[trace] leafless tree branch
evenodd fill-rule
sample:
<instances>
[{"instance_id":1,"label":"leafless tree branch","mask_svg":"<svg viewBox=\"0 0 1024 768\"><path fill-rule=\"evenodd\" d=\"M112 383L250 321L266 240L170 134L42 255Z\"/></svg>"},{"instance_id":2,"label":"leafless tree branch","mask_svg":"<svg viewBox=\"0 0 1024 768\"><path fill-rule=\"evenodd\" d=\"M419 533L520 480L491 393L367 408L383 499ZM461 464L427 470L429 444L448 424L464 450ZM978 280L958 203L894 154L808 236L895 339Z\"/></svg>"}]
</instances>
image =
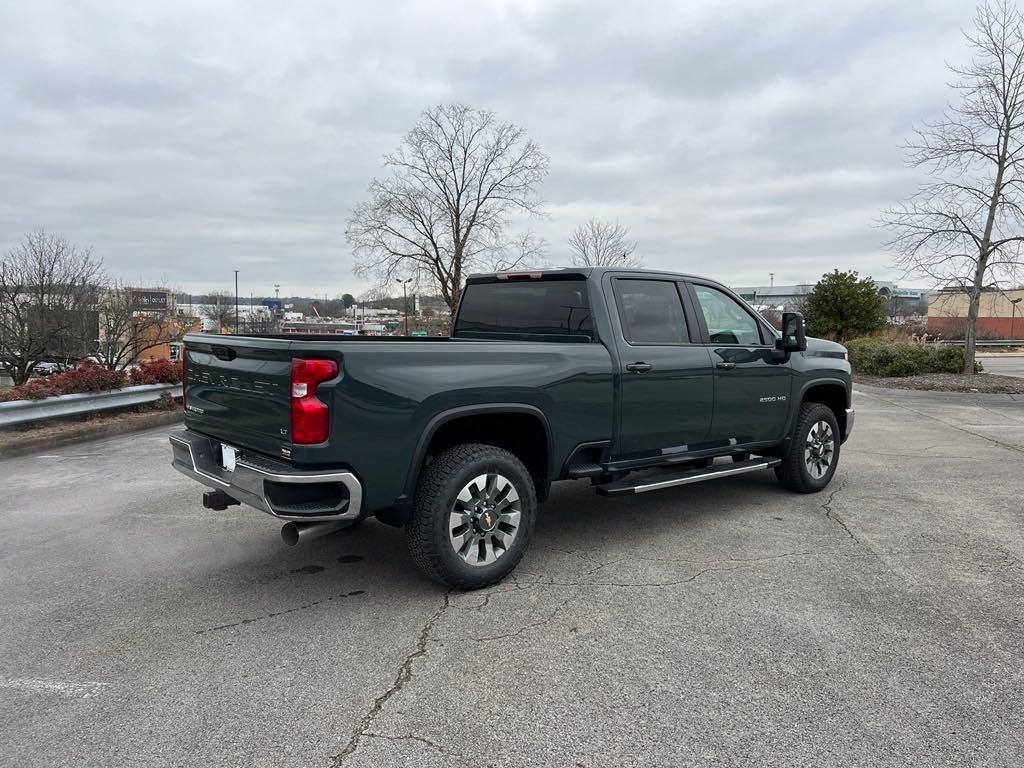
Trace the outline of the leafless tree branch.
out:
<instances>
[{"instance_id":1,"label":"leafless tree branch","mask_svg":"<svg viewBox=\"0 0 1024 768\"><path fill-rule=\"evenodd\" d=\"M629 238L629 229L618 222L604 222L591 218L588 222L577 227L570 236L568 242L573 255L573 264L580 266L616 266L626 268L637 268L642 266L642 259L635 254L637 243Z\"/></svg>"}]
</instances>

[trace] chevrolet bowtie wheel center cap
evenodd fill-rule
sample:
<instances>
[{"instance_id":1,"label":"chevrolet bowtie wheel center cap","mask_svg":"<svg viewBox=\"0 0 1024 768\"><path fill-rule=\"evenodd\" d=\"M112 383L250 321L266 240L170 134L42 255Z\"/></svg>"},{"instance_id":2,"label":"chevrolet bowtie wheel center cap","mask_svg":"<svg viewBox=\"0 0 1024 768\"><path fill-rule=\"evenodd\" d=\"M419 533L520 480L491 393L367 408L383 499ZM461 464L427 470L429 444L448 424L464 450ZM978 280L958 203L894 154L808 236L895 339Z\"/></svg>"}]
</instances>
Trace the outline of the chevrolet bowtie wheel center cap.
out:
<instances>
[{"instance_id":1,"label":"chevrolet bowtie wheel center cap","mask_svg":"<svg viewBox=\"0 0 1024 768\"><path fill-rule=\"evenodd\" d=\"M495 528L498 522L498 515L491 509L485 509L476 515L475 523L477 528L482 532L490 532Z\"/></svg>"}]
</instances>

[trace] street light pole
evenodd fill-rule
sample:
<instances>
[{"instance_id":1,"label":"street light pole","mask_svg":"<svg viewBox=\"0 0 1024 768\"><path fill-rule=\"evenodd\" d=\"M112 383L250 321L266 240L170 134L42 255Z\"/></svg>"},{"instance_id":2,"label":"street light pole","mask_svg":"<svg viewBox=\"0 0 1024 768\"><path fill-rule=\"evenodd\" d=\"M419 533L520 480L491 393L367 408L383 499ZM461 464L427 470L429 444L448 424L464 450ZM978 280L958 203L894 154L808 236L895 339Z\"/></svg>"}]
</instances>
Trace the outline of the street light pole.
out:
<instances>
[{"instance_id":1,"label":"street light pole","mask_svg":"<svg viewBox=\"0 0 1024 768\"><path fill-rule=\"evenodd\" d=\"M235 334L237 334L239 329L239 311L238 288L238 278L239 270L234 270L235 282Z\"/></svg>"},{"instance_id":2,"label":"street light pole","mask_svg":"<svg viewBox=\"0 0 1024 768\"><path fill-rule=\"evenodd\" d=\"M1024 297L1019 297L1015 299L1010 299L1011 307L1011 315L1010 338L1011 340L1015 340L1014 331L1015 317L1015 313L1017 306L1024 298Z\"/></svg>"},{"instance_id":3,"label":"street light pole","mask_svg":"<svg viewBox=\"0 0 1024 768\"><path fill-rule=\"evenodd\" d=\"M404 280L398 280L396 281L403 285L403 302L405 326L405 335L408 336L409 334L408 302L407 297L407 286L410 281L411 283L412 277Z\"/></svg>"}]
</instances>

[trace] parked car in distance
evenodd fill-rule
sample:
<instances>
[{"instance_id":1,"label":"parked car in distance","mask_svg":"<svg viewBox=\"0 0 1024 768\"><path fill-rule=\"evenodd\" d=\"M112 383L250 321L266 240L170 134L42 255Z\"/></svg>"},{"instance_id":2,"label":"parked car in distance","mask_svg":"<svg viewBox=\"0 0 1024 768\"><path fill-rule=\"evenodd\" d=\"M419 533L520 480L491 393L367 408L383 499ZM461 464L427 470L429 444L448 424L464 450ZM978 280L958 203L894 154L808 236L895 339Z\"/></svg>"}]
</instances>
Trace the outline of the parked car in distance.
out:
<instances>
[{"instance_id":1,"label":"parked car in distance","mask_svg":"<svg viewBox=\"0 0 1024 768\"><path fill-rule=\"evenodd\" d=\"M468 278L450 337L361 337L185 335L185 429L170 434L174 468L208 487L203 505L217 511L242 502L284 520L282 535L288 544L345 527L370 516L404 529L412 559L428 576L455 589L473 589L495 583L516 567L532 535L538 508L554 481L586 478L605 497L642 493L772 468L784 487L802 493L821 491L835 475L842 443L853 428L850 367L841 344L805 337L802 316L787 312L780 334L728 288L710 279L673 273L609 268L585 268L476 275Z\"/></svg>"},{"instance_id":2,"label":"parked car in distance","mask_svg":"<svg viewBox=\"0 0 1024 768\"><path fill-rule=\"evenodd\" d=\"M66 366L56 361L42 361L35 363L32 369L32 375L40 377L46 377L60 373L66 370Z\"/></svg>"}]
</instances>

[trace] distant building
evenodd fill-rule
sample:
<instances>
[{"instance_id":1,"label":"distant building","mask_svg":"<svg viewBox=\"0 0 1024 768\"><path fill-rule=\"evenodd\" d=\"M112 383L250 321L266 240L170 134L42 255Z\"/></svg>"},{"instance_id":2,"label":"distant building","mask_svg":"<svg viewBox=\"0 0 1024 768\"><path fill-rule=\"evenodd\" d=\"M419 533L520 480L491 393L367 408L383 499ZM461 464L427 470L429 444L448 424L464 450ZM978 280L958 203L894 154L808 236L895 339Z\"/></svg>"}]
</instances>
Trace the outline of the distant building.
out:
<instances>
[{"instance_id":1,"label":"distant building","mask_svg":"<svg viewBox=\"0 0 1024 768\"><path fill-rule=\"evenodd\" d=\"M808 294L814 289L815 284L806 283L793 285L734 287L733 290L749 303L758 308L799 311ZM891 282L885 281L874 281L878 292L887 301L887 313L890 317L927 314L927 297L935 291L919 288L902 288Z\"/></svg>"},{"instance_id":2,"label":"distant building","mask_svg":"<svg viewBox=\"0 0 1024 768\"><path fill-rule=\"evenodd\" d=\"M980 298L977 328L979 337L1007 339L1024 337L1024 289L1005 290L992 289L983 291ZM967 292L959 289L947 289L929 296L927 324L931 333L952 338L963 337L970 300Z\"/></svg>"},{"instance_id":3,"label":"distant building","mask_svg":"<svg viewBox=\"0 0 1024 768\"><path fill-rule=\"evenodd\" d=\"M356 333L356 326L353 322L337 320L327 320L307 319L293 320L285 319L281 325L281 333L286 334L323 335L348 335Z\"/></svg>"},{"instance_id":4,"label":"distant building","mask_svg":"<svg viewBox=\"0 0 1024 768\"><path fill-rule=\"evenodd\" d=\"M733 287L734 291L747 302L754 306L788 310L799 307L808 294L813 288L814 284L798 284L786 286L769 286Z\"/></svg>"},{"instance_id":5,"label":"distant building","mask_svg":"<svg viewBox=\"0 0 1024 768\"><path fill-rule=\"evenodd\" d=\"M180 351L180 339L183 333L202 328L198 318L189 315L177 307L176 295L167 289L156 287L116 288L104 296L99 305L99 328L97 338L98 351L102 355L108 355L125 364L154 360L178 360Z\"/></svg>"}]
</instances>

